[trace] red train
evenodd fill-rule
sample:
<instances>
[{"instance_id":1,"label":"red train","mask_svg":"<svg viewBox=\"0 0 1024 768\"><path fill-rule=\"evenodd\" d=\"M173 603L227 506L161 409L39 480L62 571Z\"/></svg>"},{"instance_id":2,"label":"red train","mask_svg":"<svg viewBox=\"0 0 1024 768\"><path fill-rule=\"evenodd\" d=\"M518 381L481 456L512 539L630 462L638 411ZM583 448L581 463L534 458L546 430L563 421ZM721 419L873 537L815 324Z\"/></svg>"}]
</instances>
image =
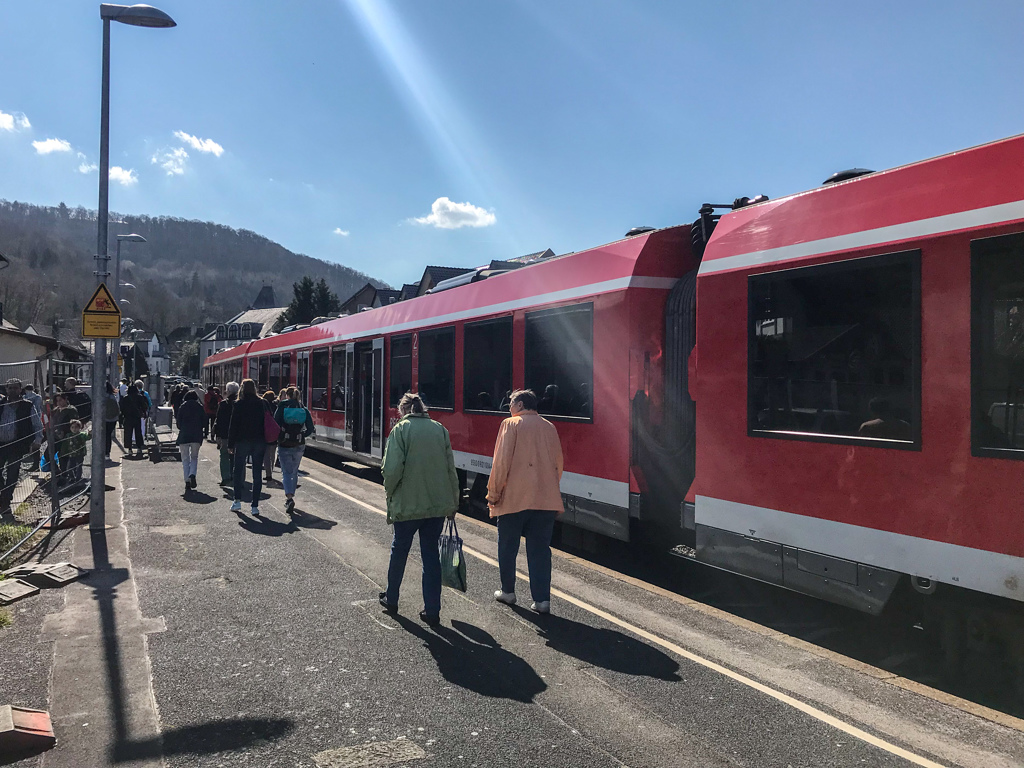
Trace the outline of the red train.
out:
<instances>
[{"instance_id":1,"label":"red train","mask_svg":"<svg viewBox=\"0 0 1024 768\"><path fill-rule=\"evenodd\" d=\"M1021 511L1024 449L1024 137L1017 137L884 172L847 175L817 189L775 200L741 200L720 217L707 205L694 224L640 233L601 247L545 260L431 294L221 351L205 362L208 384L251 376L264 388L298 384L319 426L315 445L367 463L378 462L402 392L416 389L448 429L471 499L479 499L508 391L529 386L542 397L542 410L558 427L566 459L563 523L623 540L642 537L692 551L700 561L874 613L880 612L902 579L927 595L942 585L1024 601L1024 515Z\"/></svg>"}]
</instances>

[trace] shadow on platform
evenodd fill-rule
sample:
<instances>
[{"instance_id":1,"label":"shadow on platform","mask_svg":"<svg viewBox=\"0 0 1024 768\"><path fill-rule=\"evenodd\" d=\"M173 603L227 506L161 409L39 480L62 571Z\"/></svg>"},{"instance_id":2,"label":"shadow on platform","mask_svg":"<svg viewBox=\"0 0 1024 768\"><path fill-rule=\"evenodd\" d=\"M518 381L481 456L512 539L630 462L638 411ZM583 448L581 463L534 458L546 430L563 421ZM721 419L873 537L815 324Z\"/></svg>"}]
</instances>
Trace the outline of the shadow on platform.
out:
<instances>
[{"instance_id":1,"label":"shadow on platform","mask_svg":"<svg viewBox=\"0 0 1024 768\"><path fill-rule=\"evenodd\" d=\"M589 665L632 676L644 676L672 682L680 680L678 662L667 654L631 636L613 629L595 627L552 614L539 614L517 606L511 606L512 610L525 620L536 626L538 633L552 649L577 659Z\"/></svg>"},{"instance_id":2,"label":"shadow on platform","mask_svg":"<svg viewBox=\"0 0 1024 768\"><path fill-rule=\"evenodd\" d=\"M124 763L149 758L179 755L205 755L239 750L257 745L261 742L272 742L288 734L296 724L290 719L270 719L244 718L213 721L166 731L158 737L138 742L128 741L118 742L113 750L112 758L114 763Z\"/></svg>"},{"instance_id":3,"label":"shadow on platform","mask_svg":"<svg viewBox=\"0 0 1024 768\"><path fill-rule=\"evenodd\" d=\"M501 647L488 632L464 622L452 620L453 631L442 625L429 629L414 621L394 613L393 619L409 633L422 640L434 658L440 672L449 683L488 697L509 699L526 703L532 702L535 696L546 689L547 685L527 661Z\"/></svg>"}]
</instances>

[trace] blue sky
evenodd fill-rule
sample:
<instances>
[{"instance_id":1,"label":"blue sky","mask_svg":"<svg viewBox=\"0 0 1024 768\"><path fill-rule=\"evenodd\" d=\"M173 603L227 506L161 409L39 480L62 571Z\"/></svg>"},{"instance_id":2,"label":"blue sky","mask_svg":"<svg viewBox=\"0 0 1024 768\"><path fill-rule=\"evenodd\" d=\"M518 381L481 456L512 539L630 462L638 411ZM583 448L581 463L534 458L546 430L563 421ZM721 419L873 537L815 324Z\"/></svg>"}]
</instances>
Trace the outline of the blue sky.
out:
<instances>
[{"instance_id":1,"label":"blue sky","mask_svg":"<svg viewBox=\"0 0 1024 768\"><path fill-rule=\"evenodd\" d=\"M816 186L834 171L855 166L882 169L1024 132L1024 4L1017 2L700 3L677 0L486 0L311 0L288 3L253 0L162 0L156 3L178 21L177 29L155 30L113 25L111 165L122 169L110 185L112 210L210 220L255 231L299 252L349 265L396 285L419 277L425 264L471 265L549 248L559 253L612 241L636 225L664 226L693 220L700 203L763 193L775 197ZM96 208L101 24L96 2L12 2L0 4L4 44L0 49L0 198Z\"/></svg>"}]
</instances>

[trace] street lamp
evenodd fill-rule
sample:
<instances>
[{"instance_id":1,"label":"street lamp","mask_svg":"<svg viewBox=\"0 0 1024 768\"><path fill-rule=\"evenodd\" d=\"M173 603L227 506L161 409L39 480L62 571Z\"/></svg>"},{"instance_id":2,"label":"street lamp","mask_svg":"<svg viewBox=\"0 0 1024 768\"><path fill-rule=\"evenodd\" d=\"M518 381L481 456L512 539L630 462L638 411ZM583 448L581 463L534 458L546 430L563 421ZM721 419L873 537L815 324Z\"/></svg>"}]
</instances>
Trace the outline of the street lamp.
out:
<instances>
[{"instance_id":1,"label":"street lamp","mask_svg":"<svg viewBox=\"0 0 1024 768\"><path fill-rule=\"evenodd\" d=\"M102 284L109 275L108 234L109 142L110 21L137 26L165 28L177 25L171 17L159 9L146 5L129 6L101 3L100 14L103 23L99 176L99 191L96 269L97 285ZM97 428L94 421L92 432L91 484L90 505L90 530L99 531L105 529L105 437L103 428ZM94 346L94 367L91 386L94 419L96 415L102 416L102 405L105 396L104 385L106 381L107 353L105 339L96 339Z\"/></svg>"},{"instance_id":2,"label":"street lamp","mask_svg":"<svg viewBox=\"0 0 1024 768\"><path fill-rule=\"evenodd\" d=\"M142 235L133 234L116 234L115 282L114 291L115 299L119 305L131 303L120 298L122 287L136 288L133 284L121 282L120 277L121 251L121 242L130 242L143 243L148 242ZM117 360L118 350L111 349L109 356L108 367L108 379L113 387L117 387Z\"/></svg>"}]
</instances>

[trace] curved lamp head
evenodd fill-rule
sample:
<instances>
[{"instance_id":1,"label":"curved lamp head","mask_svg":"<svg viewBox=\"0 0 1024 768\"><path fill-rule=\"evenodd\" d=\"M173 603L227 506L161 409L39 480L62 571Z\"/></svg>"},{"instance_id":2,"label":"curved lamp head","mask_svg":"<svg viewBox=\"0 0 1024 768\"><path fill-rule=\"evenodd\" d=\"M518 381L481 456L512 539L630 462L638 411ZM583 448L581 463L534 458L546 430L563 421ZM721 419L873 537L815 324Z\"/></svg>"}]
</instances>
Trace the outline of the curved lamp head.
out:
<instances>
[{"instance_id":1,"label":"curved lamp head","mask_svg":"<svg viewBox=\"0 0 1024 768\"><path fill-rule=\"evenodd\" d=\"M102 19L109 20L136 26L160 28L175 27L176 23L168 14L152 6L141 4L128 6L102 3L100 7L100 14Z\"/></svg>"},{"instance_id":2,"label":"curved lamp head","mask_svg":"<svg viewBox=\"0 0 1024 768\"><path fill-rule=\"evenodd\" d=\"M143 236L136 234L119 234L115 237L120 241L135 242L148 242Z\"/></svg>"}]
</instances>

